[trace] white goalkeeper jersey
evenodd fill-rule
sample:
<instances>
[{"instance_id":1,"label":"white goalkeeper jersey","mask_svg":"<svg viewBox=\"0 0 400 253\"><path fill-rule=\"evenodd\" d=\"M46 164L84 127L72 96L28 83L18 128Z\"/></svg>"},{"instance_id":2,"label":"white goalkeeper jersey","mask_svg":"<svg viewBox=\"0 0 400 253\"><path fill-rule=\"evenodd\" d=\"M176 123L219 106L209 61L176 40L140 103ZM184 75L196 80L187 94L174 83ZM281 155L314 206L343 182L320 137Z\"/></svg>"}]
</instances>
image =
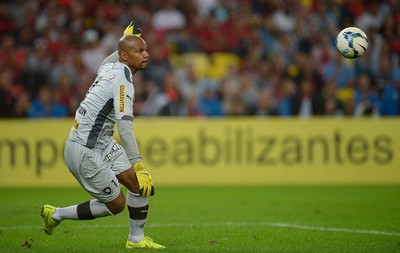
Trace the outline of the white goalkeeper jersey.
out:
<instances>
[{"instance_id":1,"label":"white goalkeeper jersey","mask_svg":"<svg viewBox=\"0 0 400 253\"><path fill-rule=\"evenodd\" d=\"M71 141L79 143L89 148L103 148L113 140L114 128L117 119L120 119L133 121L133 107L134 91L132 73L126 65L120 62L115 63L109 63L102 66L99 70L96 78L87 93L85 98L81 103L75 114L75 122L71 130L69 137Z\"/></svg>"}]
</instances>

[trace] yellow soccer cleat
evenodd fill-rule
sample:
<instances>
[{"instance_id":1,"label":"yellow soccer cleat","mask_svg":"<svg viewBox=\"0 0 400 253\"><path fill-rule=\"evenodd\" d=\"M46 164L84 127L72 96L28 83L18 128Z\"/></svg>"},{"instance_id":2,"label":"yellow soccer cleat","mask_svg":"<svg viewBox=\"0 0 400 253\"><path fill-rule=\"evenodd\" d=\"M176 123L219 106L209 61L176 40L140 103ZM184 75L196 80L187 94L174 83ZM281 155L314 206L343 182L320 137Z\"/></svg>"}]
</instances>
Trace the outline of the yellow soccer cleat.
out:
<instances>
[{"instance_id":1,"label":"yellow soccer cleat","mask_svg":"<svg viewBox=\"0 0 400 253\"><path fill-rule=\"evenodd\" d=\"M140 249L162 249L166 248L165 246L155 243L152 239L146 236L140 242L136 243L127 240L126 244L126 248L129 249L139 248Z\"/></svg>"},{"instance_id":2,"label":"yellow soccer cleat","mask_svg":"<svg viewBox=\"0 0 400 253\"><path fill-rule=\"evenodd\" d=\"M53 232L54 228L60 224L62 222L53 219L52 216L54 213L56 209L54 206L48 205L44 205L41 210L40 213L40 214L43 219L44 223L42 223L42 228L46 234L50 235L54 233Z\"/></svg>"}]
</instances>

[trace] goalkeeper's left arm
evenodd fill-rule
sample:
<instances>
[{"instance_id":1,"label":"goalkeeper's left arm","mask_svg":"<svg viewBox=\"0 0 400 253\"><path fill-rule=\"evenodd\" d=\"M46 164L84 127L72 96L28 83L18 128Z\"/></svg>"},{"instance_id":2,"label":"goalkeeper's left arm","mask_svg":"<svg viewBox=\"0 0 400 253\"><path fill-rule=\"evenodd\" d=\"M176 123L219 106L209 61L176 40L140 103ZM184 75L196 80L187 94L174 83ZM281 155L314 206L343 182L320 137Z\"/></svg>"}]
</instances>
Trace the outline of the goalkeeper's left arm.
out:
<instances>
[{"instance_id":1,"label":"goalkeeper's left arm","mask_svg":"<svg viewBox=\"0 0 400 253\"><path fill-rule=\"evenodd\" d=\"M126 120L117 120L118 131L121 139L122 145L129 160L133 166L134 172L137 180L138 192L134 192L134 194L142 196L154 196L154 186L152 178L148 172L144 170L144 168L141 155L140 155L136 139L134 134L132 130L132 121Z\"/></svg>"},{"instance_id":2,"label":"goalkeeper's left arm","mask_svg":"<svg viewBox=\"0 0 400 253\"><path fill-rule=\"evenodd\" d=\"M142 162L142 157L140 153L134 133L132 129L132 121L128 120L117 120L117 122L118 132L121 139L122 145L132 166L133 166L137 163Z\"/></svg>"}]
</instances>

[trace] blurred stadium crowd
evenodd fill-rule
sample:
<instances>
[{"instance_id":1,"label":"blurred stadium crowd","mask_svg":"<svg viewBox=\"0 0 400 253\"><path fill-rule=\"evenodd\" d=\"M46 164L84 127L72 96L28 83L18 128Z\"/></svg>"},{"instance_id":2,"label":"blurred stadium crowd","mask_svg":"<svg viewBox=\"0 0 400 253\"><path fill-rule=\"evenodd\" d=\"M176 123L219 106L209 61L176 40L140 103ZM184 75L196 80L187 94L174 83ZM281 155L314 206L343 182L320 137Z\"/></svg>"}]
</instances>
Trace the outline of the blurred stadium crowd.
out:
<instances>
[{"instance_id":1,"label":"blurred stadium crowd","mask_svg":"<svg viewBox=\"0 0 400 253\"><path fill-rule=\"evenodd\" d=\"M288 117L293 116L308 117L316 115L350 116L354 117L367 115L384 116L400 116L400 0L379 1L371 0L140 0L86 0L15 0L0 2L0 118L32 118L72 116L93 80L102 60L115 50L125 27L134 19L143 32L142 37L146 40L151 61L147 70L137 73L134 78L135 92L135 114L142 116L166 115L181 116L219 116L248 115ZM349 60L340 56L334 45L335 38L339 31L348 26L356 26L368 33L369 45L366 55L356 60Z\"/></svg>"}]
</instances>

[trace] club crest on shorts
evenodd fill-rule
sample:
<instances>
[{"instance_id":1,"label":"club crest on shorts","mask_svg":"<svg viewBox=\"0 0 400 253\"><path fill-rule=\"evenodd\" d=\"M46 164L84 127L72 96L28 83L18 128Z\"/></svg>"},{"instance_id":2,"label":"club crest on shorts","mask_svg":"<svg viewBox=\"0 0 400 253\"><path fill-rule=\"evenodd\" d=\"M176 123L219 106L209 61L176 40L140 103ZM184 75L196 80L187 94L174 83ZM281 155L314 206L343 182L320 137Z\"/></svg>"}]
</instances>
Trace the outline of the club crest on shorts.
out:
<instances>
[{"instance_id":1,"label":"club crest on shorts","mask_svg":"<svg viewBox=\"0 0 400 253\"><path fill-rule=\"evenodd\" d=\"M102 190L105 194L111 194L112 192L112 191L111 187L107 187Z\"/></svg>"}]
</instances>

